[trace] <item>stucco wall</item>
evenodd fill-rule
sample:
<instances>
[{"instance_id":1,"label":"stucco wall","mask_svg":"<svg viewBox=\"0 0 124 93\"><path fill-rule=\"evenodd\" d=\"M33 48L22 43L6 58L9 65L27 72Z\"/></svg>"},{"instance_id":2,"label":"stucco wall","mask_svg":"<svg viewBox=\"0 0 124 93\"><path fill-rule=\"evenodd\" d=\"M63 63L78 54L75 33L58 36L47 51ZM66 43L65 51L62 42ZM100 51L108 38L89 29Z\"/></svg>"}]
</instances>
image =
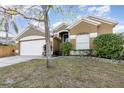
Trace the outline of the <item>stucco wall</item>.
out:
<instances>
[{"instance_id":1,"label":"stucco wall","mask_svg":"<svg viewBox=\"0 0 124 93\"><path fill-rule=\"evenodd\" d=\"M102 24L98 27L98 35L110 33L112 33L113 27L112 25L104 23L100 23Z\"/></svg>"},{"instance_id":2,"label":"stucco wall","mask_svg":"<svg viewBox=\"0 0 124 93\"><path fill-rule=\"evenodd\" d=\"M70 35L76 35L88 33L90 34L91 33L97 33L97 35L105 34L110 33L112 33L113 27L112 25L104 23L103 24L102 22L100 26L96 26L85 22L81 22L81 23L71 29L70 30ZM75 39L71 39L70 42L72 43L73 49L76 49L76 37ZM90 38L90 46L89 44L90 48L93 48L93 42L94 38Z\"/></svg>"},{"instance_id":3,"label":"stucco wall","mask_svg":"<svg viewBox=\"0 0 124 93\"><path fill-rule=\"evenodd\" d=\"M70 30L70 35L76 35L88 33L90 34L91 33L96 33L97 31L97 26L84 22L81 22L81 23L77 25L71 29ZM70 42L72 43L73 49L76 49L76 37L75 39L71 39ZM90 39L90 46L91 49L93 45L91 45L92 44L92 40L94 39Z\"/></svg>"},{"instance_id":4,"label":"stucco wall","mask_svg":"<svg viewBox=\"0 0 124 93\"><path fill-rule=\"evenodd\" d=\"M15 47L16 45L16 55L19 55L20 53L20 42L19 42L17 43L16 43Z\"/></svg>"},{"instance_id":5,"label":"stucco wall","mask_svg":"<svg viewBox=\"0 0 124 93\"><path fill-rule=\"evenodd\" d=\"M59 49L61 41L57 38L53 38L53 51L56 52L54 51L59 51Z\"/></svg>"},{"instance_id":6,"label":"stucco wall","mask_svg":"<svg viewBox=\"0 0 124 93\"><path fill-rule=\"evenodd\" d=\"M84 22L81 22L81 23L77 25L71 29L70 30L70 35L75 35L82 34L86 32L90 33L97 32L97 26Z\"/></svg>"}]
</instances>

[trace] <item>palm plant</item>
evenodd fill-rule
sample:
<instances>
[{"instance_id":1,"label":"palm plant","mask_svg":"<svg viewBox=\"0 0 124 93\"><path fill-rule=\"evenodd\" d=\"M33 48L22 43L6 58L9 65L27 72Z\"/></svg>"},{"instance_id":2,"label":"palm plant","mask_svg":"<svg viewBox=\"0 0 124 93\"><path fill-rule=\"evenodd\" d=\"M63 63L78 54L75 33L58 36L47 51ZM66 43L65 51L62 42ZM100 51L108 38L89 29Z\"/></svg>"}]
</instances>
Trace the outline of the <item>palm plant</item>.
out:
<instances>
[{"instance_id":1,"label":"palm plant","mask_svg":"<svg viewBox=\"0 0 124 93\"><path fill-rule=\"evenodd\" d=\"M6 43L8 43L8 36L9 30L10 26L9 28L10 24L14 29L14 30L16 33L17 35L18 31L18 28L16 24L14 15L9 15L5 13L4 12L1 16L1 21L0 25L1 27L1 31L5 31L6 33Z\"/></svg>"}]
</instances>

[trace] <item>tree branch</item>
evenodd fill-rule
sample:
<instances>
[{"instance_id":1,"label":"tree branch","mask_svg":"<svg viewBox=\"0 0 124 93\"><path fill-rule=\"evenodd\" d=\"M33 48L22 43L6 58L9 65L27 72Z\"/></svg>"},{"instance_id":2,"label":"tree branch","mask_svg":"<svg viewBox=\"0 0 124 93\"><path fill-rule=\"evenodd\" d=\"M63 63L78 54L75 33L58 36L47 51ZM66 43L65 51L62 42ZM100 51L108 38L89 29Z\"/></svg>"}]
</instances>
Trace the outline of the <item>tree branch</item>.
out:
<instances>
[{"instance_id":1,"label":"tree branch","mask_svg":"<svg viewBox=\"0 0 124 93\"><path fill-rule=\"evenodd\" d=\"M44 22L44 19L39 19L35 17L26 16L25 14L20 12L16 10L13 10L9 8L9 9L4 8L5 7L0 7L0 8L4 10L2 11L1 9L0 12L3 13L10 15L19 15L26 19L35 20L35 21ZM15 13L11 13L7 11L11 11Z\"/></svg>"}]
</instances>

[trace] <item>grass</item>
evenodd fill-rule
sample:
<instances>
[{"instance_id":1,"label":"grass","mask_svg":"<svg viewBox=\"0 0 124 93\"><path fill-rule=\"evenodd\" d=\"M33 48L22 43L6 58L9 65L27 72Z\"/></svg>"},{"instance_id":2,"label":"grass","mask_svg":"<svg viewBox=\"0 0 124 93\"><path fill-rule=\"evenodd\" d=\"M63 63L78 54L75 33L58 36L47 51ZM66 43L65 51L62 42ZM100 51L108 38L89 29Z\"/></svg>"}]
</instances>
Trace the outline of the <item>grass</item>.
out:
<instances>
[{"instance_id":1,"label":"grass","mask_svg":"<svg viewBox=\"0 0 124 93\"><path fill-rule=\"evenodd\" d=\"M52 60L53 61L50 65L52 66L50 68L46 68L45 60L32 60L28 62L18 64L2 68L0 68L0 87L42 87L44 88L55 87L59 88L64 87L68 88L69 87L73 88L74 87L78 88L83 87L93 87L91 88L98 87L124 87L124 64L115 64L109 63L99 62L95 60L82 57L59 57Z\"/></svg>"}]
</instances>

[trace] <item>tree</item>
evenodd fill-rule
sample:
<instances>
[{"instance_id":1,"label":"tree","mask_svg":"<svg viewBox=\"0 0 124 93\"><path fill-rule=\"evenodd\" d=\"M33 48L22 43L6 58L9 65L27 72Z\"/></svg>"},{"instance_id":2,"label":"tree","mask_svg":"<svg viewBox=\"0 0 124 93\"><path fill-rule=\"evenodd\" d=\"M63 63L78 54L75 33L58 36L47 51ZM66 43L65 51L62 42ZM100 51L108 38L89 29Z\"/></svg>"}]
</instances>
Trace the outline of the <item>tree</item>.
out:
<instances>
[{"instance_id":1,"label":"tree","mask_svg":"<svg viewBox=\"0 0 124 93\"><path fill-rule=\"evenodd\" d=\"M13 15L9 15L4 12L1 14L2 19L1 17L1 24L0 22L1 30L6 32L6 43L8 43L8 36L9 28L9 24L12 25L12 26L17 34L18 32L18 28L14 19L14 16Z\"/></svg>"},{"instance_id":2,"label":"tree","mask_svg":"<svg viewBox=\"0 0 124 93\"><path fill-rule=\"evenodd\" d=\"M49 67L49 64L48 64L50 61L51 52L50 47L51 46L50 43L50 37L49 24L48 26L49 21L48 14L50 9L57 10L57 12L60 12L64 14L63 8L59 6L45 5L39 6L33 5L35 6L28 6L28 9L27 6L20 6L8 7L6 8L2 6L0 6L0 13L4 13L9 15L10 16L16 16L18 15L22 17L27 20L33 20L39 22L44 22L45 27L45 31L46 45L46 51L47 63L47 67ZM67 15L69 15L70 12L70 15L73 15L72 10L75 10L75 15L77 10L73 9L71 9L75 6L70 6L69 8L65 8L66 11L68 9L68 11L69 12L65 13ZM5 27L7 27L6 25Z\"/></svg>"},{"instance_id":3,"label":"tree","mask_svg":"<svg viewBox=\"0 0 124 93\"><path fill-rule=\"evenodd\" d=\"M57 11L62 13L63 11L63 9L61 7L57 8L59 7L55 7L51 5L44 5L42 6L44 18L45 30L46 44L46 51L47 63L47 67L49 67L50 60L51 54L51 48L50 35L49 27L48 23L49 23L48 13L51 7L52 9L56 8ZM72 8L71 6L70 8Z\"/></svg>"},{"instance_id":4,"label":"tree","mask_svg":"<svg viewBox=\"0 0 124 93\"><path fill-rule=\"evenodd\" d=\"M49 67L49 65L51 54L51 49L50 45L51 47L50 40L50 35L48 23L48 12L50 7L48 6L42 6L44 17L45 30L46 44L46 51L47 63L47 67Z\"/></svg>"},{"instance_id":5,"label":"tree","mask_svg":"<svg viewBox=\"0 0 124 93\"><path fill-rule=\"evenodd\" d=\"M3 24L4 24L4 28L7 33L8 33L9 26L8 23L11 17L12 19L16 14L16 16L19 15L26 19L30 20L34 20L40 22L44 22L45 28L46 45L46 51L47 63L47 67L49 67L49 64L48 64L50 61L51 52L49 51L51 51L50 46L51 46L50 43L50 35L48 23L48 13L49 9L53 6L49 6L45 5L44 6L40 6L41 9L40 10L37 17L35 14L35 17L29 16L32 11L35 12L36 7L35 9L31 9L35 7L36 6L31 6L30 8L26 9L26 12L22 10L22 8L25 8L20 6L19 5L18 10L17 7L6 8L1 6L0 9L1 9L0 11L2 15L2 13L4 14L2 20L4 20L0 23ZM16 25L14 21L12 20L13 25L16 31L18 30ZM6 38L8 38L8 34L6 34ZM27 13L25 13L28 11L27 10L31 12ZM41 18L44 17L44 19ZM20 7L20 10L19 8Z\"/></svg>"}]
</instances>

